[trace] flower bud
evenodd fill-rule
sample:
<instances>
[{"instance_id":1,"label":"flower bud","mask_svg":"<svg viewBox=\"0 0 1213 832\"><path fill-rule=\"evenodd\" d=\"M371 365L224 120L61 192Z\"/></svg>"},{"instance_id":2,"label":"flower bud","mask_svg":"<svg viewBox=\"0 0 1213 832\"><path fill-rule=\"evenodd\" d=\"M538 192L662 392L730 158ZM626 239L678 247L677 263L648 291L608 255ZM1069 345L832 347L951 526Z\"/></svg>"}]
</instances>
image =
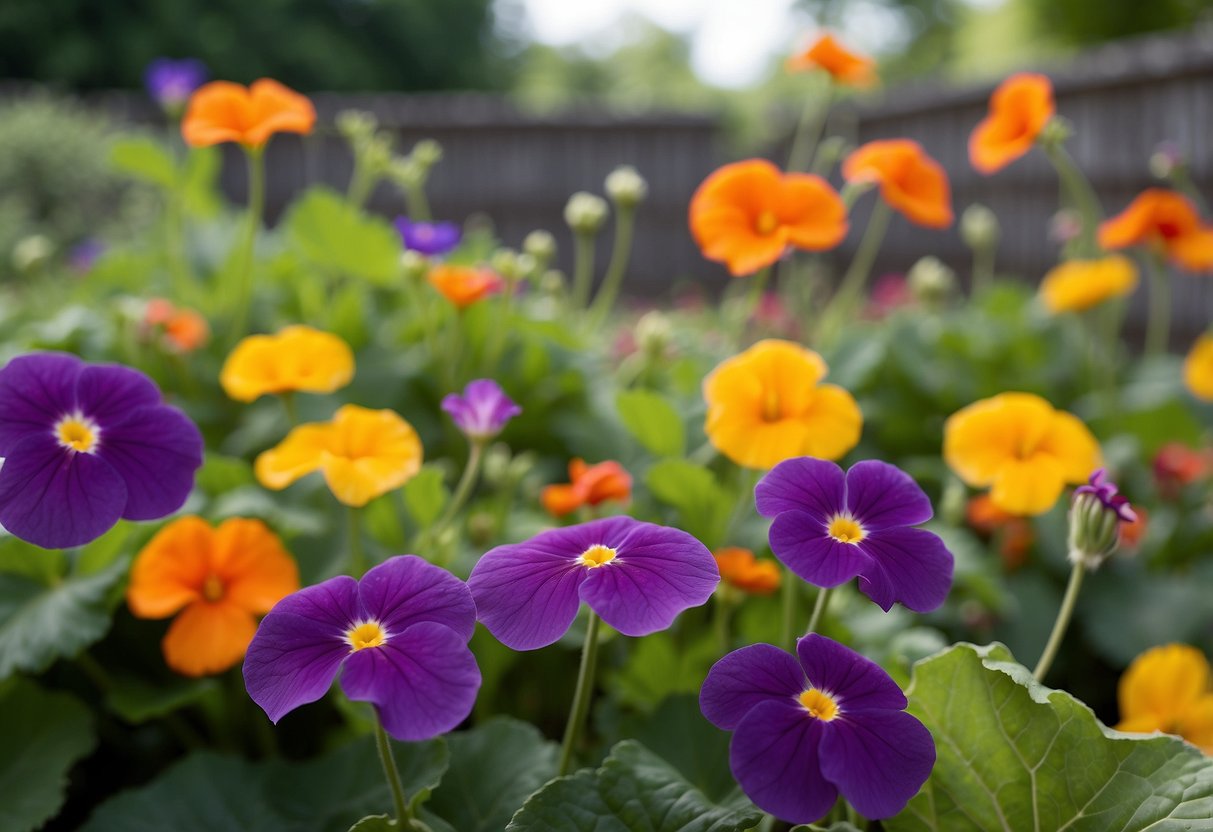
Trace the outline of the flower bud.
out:
<instances>
[{"instance_id":1,"label":"flower bud","mask_svg":"<svg viewBox=\"0 0 1213 832\"><path fill-rule=\"evenodd\" d=\"M490 267L507 281L512 283L518 280L523 274L518 253L512 249L502 248L494 252L490 259Z\"/></svg>"},{"instance_id":2,"label":"flower bud","mask_svg":"<svg viewBox=\"0 0 1213 832\"><path fill-rule=\"evenodd\" d=\"M660 358L665 354L672 338L672 326L669 319L664 313L657 311L650 311L642 316L636 323L634 335L638 349L645 355L651 359Z\"/></svg>"},{"instance_id":3,"label":"flower bud","mask_svg":"<svg viewBox=\"0 0 1213 832\"><path fill-rule=\"evenodd\" d=\"M601 228L606 218L608 210L606 201L596 195L583 191L572 194L564 210L564 217L566 222L575 233L589 235L596 234Z\"/></svg>"},{"instance_id":4,"label":"flower bud","mask_svg":"<svg viewBox=\"0 0 1213 832\"><path fill-rule=\"evenodd\" d=\"M1106 479L1106 471L1101 468L1092 475L1088 484L1075 490L1069 513L1069 557L1072 563L1081 563L1086 569L1095 569L1118 548L1120 524L1134 521L1136 516L1126 499L1117 493L1117 486Z\"/></svg>"},{"instance_id":5,"label":"flower bud","mask_svg":"<svg viewBox=\"0 0 1213 832\"><path fill-rule=\"evenodd\" d=\"M1073 133L1072 125L1064 117L1054 116L1046 124L1039 135L1038 141L1043 145L1056 147L1062 145Z\"/></svg>"},{"instance_id":6,"label":"flower bud","mask_svg":"<svg viewBox=\"0 0 1213 832\"><path fill-rule=\"evenodd\" d=\"M12 264L18 272L30 272L35 271L45 265L52 255L54 248L49 238L39 233L22 238L14 247L12 251Z\"/></svg>"},{"instance_id":7,"label":"flower bud","mask_svg":"<svg viewBox=\"0 0 1213 832\"><path fill-rule=\"evenodd\" d=\"M502 443L494 443L487 448L483 458L482 469L484 482L494 489L502 488L507 482L509 478L509 468L511 460L511 453L508 447Z\"/></svg>"},{"instance_id":8,"label":"flower bud","mask_svg":"<svg viewBox=\"0 0 1213 832\"><path fill-rule=\"evenodd\" d=\"M1178 145L1169 141L1165 141L1158 144L1149 159L1148 165L1152 175L1161 180L1168 180L1173 176L1177 169L1182 168L1184 164L1184 159Z\"/></svg>"},{"instance_id":9,"label":"flower bud","mask_svg":"<svg viewBox=\"0 0 1213 832\"><path fill-rule=\"evenodd\" d=\"M336 125L338 132L348 140L362 140L371 136L378 128L377 119L373 113L359 110L345 110L337 114Z\"/></svg>"},{"instance_id":10,"label":"flower bud","mask_svg":"<svg viewBox=\"0 0 1213 832\"><path fill-rule=\"evenodd\" d=\"M633 208L646 198L648 189L647 182L633 167L624 165L616 168L605 179L604 187L607 194L614 203L622 209L628 209Z\"/></svg>"},{"instance_id":11,"label":"flower bud","mask_svg":"<svg viewBox=\"0 0 1213 832\"><path fill-rule=\"evenodd\" d=\"M529 233L523 241L523 251L531 256L541 265L547 265L556 255L556 242L554 236L546 230L536 230Z\"/></svg>"},{"instance_id":12,"label":"flower bud","mask_svg":"<svg viewBox=\"0 0 1213 832\"><path fill-rule=\"evenodd\" d=\"M564 294L566 287L566 279L562 271L553 269L545 272L540 280L539 287L542 294L553 297L559 297Z\"/></svg>"},{"instance_id":13,"label":"flower bud","mask_svg":"<svg viewBox=\"0 0 1213 832\"><path fill-rule=\"evenodd\" d=\"M974 250L984 250L991 249L997 246L1000 236L1000 228L996 215L986 206L978 203L974 203L964 210L961 219L961 235L967 245Z\"/></svg>"},{"instance_id":14,"label":"flower bud","mask_svg":"<svg viewBox=\"0 0 1213 832\"><path fill-rule=\"evenodd\" d=\"M419 142L415 145L410 155L414 162L427 171L438 163L443 157L443 152L440 144L436 141L427 139Z\"/></svg>"},{"instance_id":15,"label":"flower bud","mask_svg":"<svg viewBox=\"0 0 1213 832\"><path fill-rule=\"evenodd\" d=\"M928 305L939 305L955 292L956 278L953 270L933 255L919 259L911 268L907 276L912 295L919 302Z\"/></svg>"},{"instance_id":16,"label":"flower bud","mask_svg":"<svg viewBox=\"0 0 1213 832\"><path fill-rule=\"evenodd\" d=\"M418 281L422 279L428 271L429 265L428 261L425 255L410 249L406 249L401 258L401 266L406 280L414 281Z\"/></svg>"},{"instance_id":17,"label":"flower bud","mask_svg":"<svg viewBox=\"0 0 1213 832\"><path fill-rule=\"evenodd\" d=\"M1050 220L1049 227L1049 239L1054 242L1063 245L1077 238L1082 232L1082 219L1078 212L1068 209L1062 209L1055 213Z\"/></svg>"}]
</instances>

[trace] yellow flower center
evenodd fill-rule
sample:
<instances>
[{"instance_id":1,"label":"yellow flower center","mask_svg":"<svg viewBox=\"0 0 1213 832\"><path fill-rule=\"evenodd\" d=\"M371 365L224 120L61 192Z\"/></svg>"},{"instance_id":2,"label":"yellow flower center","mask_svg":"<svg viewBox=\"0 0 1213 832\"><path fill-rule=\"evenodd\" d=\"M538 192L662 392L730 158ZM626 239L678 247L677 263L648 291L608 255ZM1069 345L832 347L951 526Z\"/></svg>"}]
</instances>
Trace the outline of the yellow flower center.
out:
<instances>
[{"instance_id":1,"label":"yellow flower center","mask_svg":"<svg viewBox=\"0 0 1213 832\"><path fill-rule=\"evenodd\" d=\"M388 635L377 621L369 621L358 625L346 632L346 640L350 643L352 652L368 648L378 647L385 643Z\"/></svg>"},{"instance_id":2,"label":"yellow flower center","mask_svg":"<svg viewBox=\"0 0 1213 832\"><path fill-rule=\"evenodd\" d=\"M773 389L768 389L764 395L762 419L767 423L781 421L782 415L782 408L780 398L777 390Z\"/></svg>"},{"instance_id":3,"label":"yellow flower center","mask_svg":"<svg viewBox=\"0 0 1213 832\"><path fill-rule=\"evenodd\" d=\"M77 452L92 453L96 447L99 431L96 424L82 416L78 414L62 418L55 427L56 434L59 442L63 447Z\"/></svg>"},{"instance_id":4,"label":"yellow flower center","mask_svg":"<svg viewBox=\"0 0 1213 832\"><path fill-rule=\"evenodd\" d=\"M613 549L609 547L597 544L590 547L578 557L578 562L589 568L595 568L603 566L613 560L617 556L617 552Z\"/></svg>"},{"instance_id":5,"label":"yellow flower center","mask_svg":"<svg viewBox=\"0 0 1213 832\"><path fill-rule=\"evenodd\" d=\"M763 236L767 236L773 233L778 226L778 219L774 212L768 210L760 213L755 222L755 228L758 234Z\"/></svg>"},{"instance_id":6,"label":"yellow flower center","mask_svg":"<svg viewBox=\"0 0 1213 832\"><path fill-rule=\"evenodd\" d=\"M800 694L799 701L801 705L811 717L827 722L834 720L839 714L838 704L830 695L816 688L809 688Z\"/></svg>"},{"instance_id":7,"label":"yellow flower center","mask_svg":"<svg viewBox=\"0 0 1213 832\"><path fill-rule=\"evenodd\" d=\"M836 515L831 521L827 531L829 535L840 542L851 544L857 544L865 538L865 532L862 526L853 518L848 515Z\"/></svg>"},{"instance_id":8,"label":"yellow flower center","mask_svg":"<svg viewBox=\"0 0 1213 832\"><path fill-rule=\"evenodd\" d=\"M207 575L204 581L202 589L202 594L205 600L209 602L217 602L223 597L225 590L224 584L219 577L212 573Z\"/></svg>"}]
</instances>

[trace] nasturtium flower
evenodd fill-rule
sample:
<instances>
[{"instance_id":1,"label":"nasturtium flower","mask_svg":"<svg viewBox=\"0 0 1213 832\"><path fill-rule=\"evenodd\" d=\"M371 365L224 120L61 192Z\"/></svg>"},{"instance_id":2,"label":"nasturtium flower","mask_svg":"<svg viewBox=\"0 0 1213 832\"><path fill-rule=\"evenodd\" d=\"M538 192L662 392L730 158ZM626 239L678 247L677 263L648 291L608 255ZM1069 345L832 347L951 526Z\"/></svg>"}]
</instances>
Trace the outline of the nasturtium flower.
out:
<instances>
[{"instance_id":1,"label":"nasturtium flower","mask_svg":"<svg viewBox=\"0 0 1213 832\"><path fill-rule=\"evenodd\" d=\"M807 455L830 459L840 458L858 443L862 426L862 415L853 397L839 386L819 383L827 372L827 365L817 353L792 342L771 339L758 342L740 354L722 362L704 380L704 395L708 406L704 431L714 447L735 463L749 468L767 469L790 457Z\"/></svg>"},{"instance_id":2,"label":"nasturtium flower","mask_svg":"<svg viewBox=\"0 0 1213 832\"><path fill-rule=\"evenodd\" d=\"M927 154L917 142L905 138L869 142L854 151L844 161L842 174L849 183L871 183L879 186L881 196L888 205L916 224L932 228L946 228L954 222L949 181L943 167Z\"/></svg>"},{"instance_id":3,"label":"nasturtium flower","mask_svg":"<svg viewBox=\"0 0 1213 832\"><path fill-rule=\"evenodd\" d=\"M1031 73L1019 73L1006 78L992 94L989 104L989 114L975 128L969 139L969 157L974 168L984 174L993 174L1028 153L1055 112L1052 83L1047 76Z\"/></svg>"},{"instance_id":4,"label":"nasturtium flower","mask_svg":"<svg viewBox=\"0 0 1213 832\"><path fill-rule=\"evenodd\" d=\"M930 500L914 480L895 466L876 460L859 461L846 472L833 462L803 456L779 463L755 486L756 506L760 515L774 519L768 536L773 554L798 576L819 587L830 588L859 577L859 589L887 612L896 601L919 613L934 610L942 604L952 584L953 557L937 535L915 527L933 516Z\"/></svg>"},{"instance_id":5,"label":"nasturtium flower","mask_svg":"<svg viewBox=\"0 0 1213 832\"><path fill-rule=\"evenodd\" d=\"M153 100L166 110L175 111L185 105L192 93L206 81L208 74L206 66L201 60L189 58L177 60L166 58L157 58L147 66L144 77L146 89Z\"/></svg>"},{"instance_id":6,"label":"nasturtium flower","mask_svg":"<svg viewBox=\"0 0 1213 832\"><path fill-rule=\"evenodd\" d=\"M461 237L461 228L452 222L430 222L409 220L405 217L398 217L395 224L401 236L405 248L427 256L434 256L449 252L457 246Z\"/></svg>"},{"instance_id":7,"label":"nasturtium flower","mask_svg":"<svg viewBox=\"0 0 1213 832\"><path fill-rule=\"evenodd\" d=\"M489 296L500 292L504 285L500 276L490 268L448 264L444 263L431 268L427 274L427 280L443 297L460 310Z\"/></svg>"},{"instance_id":8,"label":"nasturtium flower","mask_svg":"<svg viewBox=\"0 0 1213 832\"><path fill-rule=\"evenodd\" d=\"M848 49L830 33L825 33L804 50L788 59L786 63L786 69L793 72L819 69L828 73L835 82L846 86L865 87L872 85L877 81L875 63L872 59Z\"/></svg>"},{"instance_id":9,"label":"nasturtium flower","mask_svg":"<svg viewBox=\"0 0 1213 832\"><path fill-rule=\"evenodd\" d=\"M776 262L789 247L812 251L829 250L843 241L848 228L845 204L827 181L813 174L784 173L767 160L751 159L726 165L709 175L692 196L689 211L690 230L706 259L724 263L733 276L749 275Z\"/></svg>"},{"instance_id":10,"label":"nasturtium flower","mask_svg":"<svg viewBox=\"0 0 1213 832\"><path fill-rule=\"evenodd\" d=\"M176 615L161 644L166 662L174 671L192 677L222 672L241 661L256 629L256 616L265 614L282 598L300 588L297 567L275 534L258 519L229 518L214 529L200 517L188 516L172 521L161 529L138 554L132 567L126 602L136 617L157 619Z\"/></svg>"},{"instance_id":11,"label":"nasturtium flower","mask_svg":"<svg viewBox=\"0 0 1213 832\"><path fill-rule=\"evenodd\" d=\"M301 325L287 326L274 335L252 335L241 340L226 359L220 374L220 382L226 394L237 401L250 402L263 395L295 392L330 393L347 385L354 375L354 355L348 344L338 336Z\"/></svg>"},{"instance_id":12,"label":"nasturtium flower","mask_svg":"<svg viewBox=\"0 0 1213 832\"><path fill-rule=\"evenodd\" d=\"M1118 693L1121 722L1115 726L1117 730L1138 733L1157 731L1180 736L1208 754L1213 754L1213 670L1202 651L1188 645L1170 644L1152 648L1135 658L1119 682Z\"/></svg>"},{"instance_id":13,"label":"nasturtium flower","mask_svg":"<svg viewBox=\"0 0 1213 832\"><path fill-rule=\"evenodd\" d=\"M310 100L276 81L262 78L256 81L249 87L226 81L215 81L198 88L191 97L181 126L184 143L193 147L204 147L234 141L251 149L263 147L274 133L286 132L306 135L312 131L316 118L316 112Z\"/></svg>"},{"instance_id":14,"label":"nasturtium flower","mask_svg":"<svg viewBox=\"0 0 1213 832\"><path fill-rule=\"evenodd\" d=\"M967 484L974 487L992 487L990 495L996 506L1015 515L1036 515L1045 513L1054 505L1067 484L1083 484L1100 464L1100 447L1089 430L1078 418L1067 412L1056 410L1044 399L1029 393L1009 392L976 402L951 415L945 423L943 453L948 466Z\"/></svg>"},{"instance_id":15,"label":"nasturtium flower","mask_svg":"<svg viewBox=\"0 0 1213 832\"><path fill-rule=\"evenodd\" d=\"M210 328L205 318L196 311L176 306L166 299L156 298L149 301L145 309L143 324L150 330L158 334L163 347L171 352L182 354L193 352L205 345L210 338Z\"/></svg>"},{"instance_id":16,"label":"nasturtium flower","mask_svg":"<svg viewBox=\"0 0 1213 832\"><path fill-rule=\"evenodd\" d=\"M1056 266L1047 273L1040 286L1040 297L1050 313L1080 312L1101 304L1108 300L1129 295L1136 289L1138 282L1137 268L1129 258L1119 255L1113 255L1097 259L1069 260Z\"/></svg>"},{"instance_id":17,"label":"nasturtium flower","mask_svg":"<svg viewBox=\"0 0 1213 832\"><path fill-rule=\"evenodd\" d=\"M260 454L255 461L255 476L264 487L275 490L283 489L300 478L318 470L322 471L327 485L337 500L349 506L358 507L404 484L420 470L423 452L419 437L412 426L393 411L368 409L355 405L343 405L330 422L302 424L296 427L275 447Z\"/></svg>"},{"instance_id":18,"label":"nasturtium flower","mask_svg":"<svg viewBox=\"0 0 1213 832\"><path fill-rule=\"evenodd\" d=\"M473 442L484 443L496 437L510 420L522 413L522 408L510 399L498 383L489 379L478 379L467 384L462 394L449 394L442 399L441 408L449 414L460 430Z\"/></svg>"},{"instance_id":19,"label":"nasturtium flower","mask_svg":"<svg viewBox=\"0 0 1213 832\"><path fill-rule=\"evenodd\" d=\"M1204 401L1213 401L1213 333L1203 333L1194 343L1185 359L1183 366L1183 376L1184 384L1193 396Z\"/></svg>"},{"instance_id":20,"label":"nasturtium flower","mask_svg":"<svg viewBox=\"0 0 1213 832\"><path fill-rule=\"evenodd\" d=\"M777 563L768 559L757 559L751 550L739 547L725 547L713 553L723 583L747 593L758 595L770 595L778 589L782 582L782 573Z\"/></svg>"},{"instance_id":21,"label":"nasturtium flower","mask_svg":"<svg viewBox=\"0 0 1213 832\"><path fill-rule=\"evenodd\" d=\"M812 634L798 640L795 656L769 644L753 644L728 654L712 667L700 691L701 712L712 724L733 734L730 746L730 767L741 788L760 809L793 824L816 822L833 807L840 793L863 817L885 819L900 812L928 778L937 757L930 732L905 710L908 701L896 683L875 663L824 636Z\"/></svg>"},{"instance_id":22,"label":"nasturtium flower","mask_svg":"<svg viewBox=\"0 0 1213 832\"><path fill-rule=\"evenodd\" d=\"M1151 188L1138 195L1122 213L1101 223L1098 233L1099 244L1106 249L1120 249L1137 246L1145 246L1156 251L1178 267L1193 272L1213 271L1213 226L1202 221L1194 204L1185 195L1162 188Z\"/></svg>"},{"instance_id":23,"label":"nasturtium flower","mask_svg":"<svg viewBox=\"0 0 1213 832\"><path fill-rule=\"evenodd\" d=\"M610 626L627 636L643 636L668 628L680 612L706 603L720 580L714 557L700 541L683 531L619 516L546 531L524 542L499 546L486 553L473 569L468 581L480 621L505 645L516 650L533 650L555 643L571 626L583 601Z\"/></svg>"},{"instance_id":24,"label":"nasturtium flower","mask_svg":"<svg viewBox=\"0 0 1213 832\"><path fill-rule=\"evenodd\" d=\"M182 411L164 404L158 387L146 376L125 366L86 363L65 353L34 353L12 359L0 372L0 522L12 535L44 548L63 548L84 545L108 531L120 519L140 521L159 519L177 511L188 497L204 457L201 433Z\"/></svg>"},{"instance_id":25,"label":"nasturtium flower","mask_svg":"<svg viewBox=\"0 0 1213 832\"><path fill-rule=\"evenodd\" d=\"M569 462L570 483L547 485L541 493L541 504L552 516L563 517L584 506L595 506L608 501L626 502L631 498L632 476L616 461L605 461L591 466L578 457Z\"/></svg>"},{"instance_id":26,"label":"nasturtium flower","mask_svg":"<svg viewBox=\"0 0 1213 832\"><path fill-rule=\"evenodd\" d=\"M341 575L301 590L281 600L262 621L248 649L242 672L248 693L274 723L296 708L322 698L340 673L342 690L351 700L372 702L386 732L399 741L419 741L438 736L458 726L472 710L481 679L475 658L466 645L474 630L476 611L467 586L451 574L413 555L396 556L369 570L360 581Z\"/></svg>"}]
</instances>

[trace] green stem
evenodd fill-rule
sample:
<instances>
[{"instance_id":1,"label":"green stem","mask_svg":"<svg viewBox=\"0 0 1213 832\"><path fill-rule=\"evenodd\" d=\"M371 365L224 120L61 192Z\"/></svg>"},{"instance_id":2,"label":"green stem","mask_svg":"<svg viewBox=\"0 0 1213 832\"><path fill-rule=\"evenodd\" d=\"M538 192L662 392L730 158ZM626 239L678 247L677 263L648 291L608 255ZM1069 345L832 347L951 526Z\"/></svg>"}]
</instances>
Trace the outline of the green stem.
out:
<instances>
[{"instance_id":1,"label":"green stem","mask_svg":"<svg viewBox=\"0 0 1213 832\"><path fill-rule=\"evenodd\" d=\"M1079 211L1082 219L1082 230L1079 240L1082 250L1078 253L1083 256L1095 256L1100 250L1096 238L1097 228L1103 217L1103 209L1098 197L1089 181L1061 143L1057 142L1043 145L1046 154L1058 174L1063 190L1068 196L1073 207Z\"/></svg>"},{"instance_id":2,"label":"green stem","mask_svg":"<svg viewBox=\"0 0 1213 832\"><path fill-rule=\"evenodd\" d=\"M973 249L973 267L971 291L971 297L975 297L985 292L994 281L996 247L991 245L982 245Z\"/></svg>"},{"instance_id":3,"label":"green stem","mask_svg":"<svg viewBox=\"0 0 1213 832\"><path fill-rule=\"evenodd\" d=\"M508 334L511 329L511 320L518 279L512 275L505 279L505 283L499 306L499 313L500 317L491 335L483 363L485 374L491 377L495 374L497 363L506 347Z\"/></svg>"},{"instance_id":4,"label":"green stem","mask_svg":"<svg viewBox=\"0 0 1213 832\"><path fill-rule=\"evenodd\" d=\"M355 150L353 170L347 192L347 202L352 206L359 209L363 207L373 190L376 183L375 178L367 165L359 158L360 154Z\"/></svg>"},{"instance_id":5,"label":"green stem","mask_svg":"<svg viewBox=\"0 0 1213 832\"><path fill-rule=\"evenodd\" d=\"M1147 259L1147 267L1149 286L1149 308L1145 341L1145 348L1147 356L1158 356L1166 353L1169 342L1169 331L1172 300L1169 271L1157 256L1149 255Z\"/></svg>"},{"instance_id":6,"label":"green stem","mask_svg":"<svg viewBox=\"0 0 1213 832\"><path fill-rule=\"evenodd\" d=\"M298 425L299 421L296 400L293 391L288 390L279 394L279 398L282 403L285 414L289 424L292 428Z\"/></svg>"},{"instance_id":7,"label":"green stem","mask_svg":"<svg viewBox=\"0 0 1213 832\"><path fill-rule=\"evenodd\" d=\"M616 213L615 235L611 256L603 282L591 306L589 317L589 328L594 329L601 326L614 307L626 273L631 254L636 212L634 207L620 208Z\"/></svg>"},{"instance_id":8,"label":"green stem","mask_svg":"<svg viewBox=\"0 0 1213 832\"><path fill-rule=\"evenodd\" d=\"M821 340L827 340L834 335L836 329L862 295L866 283L886 233L892 213L887 203L879 197L874 205L864 234L848 269L839 285L838 289L822 314L820 329Z\"/></svg>"},{"instance_id":9,"label":"green stem","mask_svg":"<svg viewBox=\"0 0 1213 832\"><path fill-rule=\"evenodd\" d=\"M571 299L573 309L579 311L585 309L588 303L593 276L595 253L595 235L574 231L574 264Z\"/></svg>"},{"instance_id":10,"label":"green stem","mask_svg":"<svg viewBox=\"0 0 1213 832\"><path fill-rule=\"evenodd\" d=\"M807 97L796 128L787 164L788 172L806 170L810 168L822 135L833 99L833 84L827 80L827 87L821 101L816 95Z\"/></svg>"},{"instance_id":11,"label":"green stem","mask_svg":"<svg viewBox=\"0 0 1213 832\"><path fill-rule=\"evenodd\" d=\"M419 549L432 544L450 524L468 500L476 483L482 462L485 442L473 440L470 446L468 459L454 493L441 517L422 535L418 544Z\"/></svg>"},{"instance_id":12,"label":"green stem","mask_svg":"<svg viewBox=\"0 0 1213 832\"><path fill-rule=\"evenodd\" d=\"M572 707L569 713L562 744L558 772L558 776L567 775L571 769L575 747L588 713L593 691L599 635L600 620L593 610L589 610L588 614L586 634Z\"/></svg>"},{"instance_id":13,"label":"green stem","mask_svg":"<svg viewBox=\"0 0 1213 832\"><path fill-rule=\"evenodd\" d=\"M781 631L781 644L787 646L790 650L795 648L795 622L798 610L798 598L799 578L788 569L783 576L782 607L783 617Z\"/></svg>"},{"instance_id":14,"label":"green stem","mask_svg":"<svg viewBox=\"0 0 1213 832\"><path fill-rule=\"evenodd\" d=\"M375 733L378 752L385 777L392 792L395 808L395 817L399 826L403 829L409 829L412 818L412 814L407 803L397 767L391 750L390 741L378 717L375 719Z\"/></svg>"},{"instance_id":15,"label":"green stem","mask_svg":"<svg viewBox=\"0 0 1213 832\"><path fill-rule=\"evenodd\" d=\"M1074 610L1085 571L1082 561L1080 560L1074 564L1058 615L1046 646L1033 672L1034 679L1038 682L1042 682L1049 670L1058 652Z\"/></svg>"},{"instance_id":16,"label":"green stem","mask_svg":"<svg viewBox=\"0 0 1213 832\"><path fill-rule=\"evenodd\" d=\"M754 274L750 279L750 284L739 309L734 341L739 347L742 342L749 322L759 307L772 271L771 266L767 266Z\"/></svg>"},{"instance_id":17,"label":"green stem","mask_svg":"<svg viewBox=\"0 0 1213 832\"><path fill-rule=\"evenodd\" d=\"M361 533L361 511L359 507L348 506L348 570L350 575L357 579L361 577L366 571L366 562Z\"/></svg>"},{"instance_id":18,"label":"green stem","mask_svg":"<svg viewBox=\"0 0 1213 832\"><path fill-rule=\"evenodd\" d=\"M805 635L816 632L819 627L832 592L830 588L821 588L818 593Z\"/></svg>"},{"instance_id":19,"label":"green stem","mask_svg":"<svg viewBox=\"0 0 1213 832\"><path fill-rule=\"evenodd\" d=\"M237 255L239 259L234 270L232 293L234 305L230 336L233 342L242 337L248 321L253 297L253 281L255 245L264 210L265 186L264 147L245 148L247 166L249 195L244 235Z\"/></svg>"},{"instance_id":20,"label":"green stem","mask_svg":"<svg viewBox=\"0 0 1213 832\"><path fill-rule=\"evenodd\" d=\"M425 183L421 182L404 189L406 205L409 219L418 222L431 222L432 216L425 190Z\"/></svg>"},{"instance_id":21,"label":"green stem","mask_svg":"<svg viewBox=\"0 0 1213 832\"><path fill-rule=\"evenodd\" d=\"M732 642L730 628L730 621L732 609L732 604L725 592L730 588L722 585L714 598L713 623L721 655L728 653Z\"/></svg>"}]
</instances>

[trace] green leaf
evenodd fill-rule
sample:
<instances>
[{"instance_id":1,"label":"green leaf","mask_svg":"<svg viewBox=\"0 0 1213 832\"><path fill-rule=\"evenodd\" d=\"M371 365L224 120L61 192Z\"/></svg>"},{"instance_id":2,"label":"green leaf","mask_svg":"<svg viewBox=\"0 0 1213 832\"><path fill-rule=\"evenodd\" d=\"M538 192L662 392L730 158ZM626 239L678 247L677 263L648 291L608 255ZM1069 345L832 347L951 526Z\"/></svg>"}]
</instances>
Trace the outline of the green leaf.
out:
<instances>
[{"instance_id":1,"label":"green leaf","mask_svg":"<svg viewBox=\"0 0 1213 832\"><path fill-rule=\"evenodd\" d=\"M554 780L528 799L506 828L507 832L741 832L757 824L763 814L748 803L740 806L722 806L714 804L692 786L670 765L635 741L630 740L617 744L601 767Z\"/></svg>"},{"instance_id":2,"label":"green leaf","mask_svg":"<svg viewBox=\"0 0 1213 832\"><path fill-rule=\"evenodd\" d=\"M8 574L0 575L0 680L16 672L40 673L59 658L72 656L102 638L109 629L112 617L107 603L108 592L126 574L126 559L120 559L101 571L90 575L73 575L49 586L26 577Z\"/></svg>"},{"instance_id":3,"label":"green leaf","mask_svg":"<svg viewBox=\"0 0 1213 832\"><path fill-rule=\"evenodd\" d=\"M685 432L683 423L675 407L660 394L647 390L621 390L616 399L616 405L624 425L634 438L649 451L659 457L667 456L672 457L681 456L685 449Z\"/></svg>"},{"instance_id":4,"label":"green leaf","mask_svg":"<svg viewBox=\"0 0 1213 832\"><path fill-rule=\"evenodd\" d=\"M127 136L115 140L111 149L110 161L115 169L138 180L156 185L166 190L171 190L176 187L178 176L177 163L166 148L151 138L140 136Z\"/></svg>"},{"instance_id":5,"label":"green leaf","mask_svg":"<svg viewBox=\"0 0 1213 832\"><path fill-rule=\"evenodd\" d=\"M336 193L322 188L313 188L295 203L285 221L286 234L293 246L314 265L339 274L364 279L379 285L389 285L399 277L402 245L398 234L387 221L359 212Z\"/></svg>"},{"instance_id":6,"label":"green leaf","mask_svg":"<svg viewBox=\"0 0 1213 832\"><path fill-rule=\"evenodd\" d=\"M443 472L440 467L433 465L426 465L403 488L404 500L410 514L419 527L423 529L427 528L438 520L448 500L448 493L443 481Z\"/></svg>"},{"instance_id":7,"label":"green leaf","mask_svg":"<svg viewBox=\"0 0 1213 832\"><path fill-rule=\"evenodd\" d=\"M632 643L626 664L609 678L610 687L620 702L650 712L670 695L697 692L710 667L720 656L715 638L709 636L684 647L677 646L669 633L656 633Z\"/></svg>"},{"instance_id":8,"label":"green leaf","mask_svg":"<svg viewBox=\"0 0 1213 832\"><path fill-rule=\"evenodd\" d=\"M903 812L883 824L891 832L941 832L953 830L1069 830L1073 832L1136 832L1148 829L1160 832L1207 829L1213 813L1213 761L1176 737L1137 738L1104 727L1088 707L1066 692L1043 687L999 644L982 647L959 644L917 664L909 692L910 712L923 721L935 739L938 757L929 781Z\"/></svg>"},{"instance_id":9,"label":"green leaf","mask_svg":"<svg viewBox=\"0 0 1213 832\"><path fill-rule=\"evenodd\" d=\"M111 685L106 697L106 706L128 723L137 724L162 716L197 701L218 686L215 679L193 679L175 678L170 681L151 682L138 678L114 674L110 677Z\"/></svg>"},{"instance_id":10,"label":"green leaf","mask_svg":"<svg viewBox=\"0 0 1213 832\"><path fill-rule=\"evenodd\" d=\"M349 832L397 832L401 829L389 815L383 814L364 817L351 826Z\"/></svg>"},{"instance_id":11,"label":"green leaf","mask_svg":"<svg viewBox=\"0 0 1213 832\"><path fill-rule=\"evenodd\" d=\"M215 497L244 486L254 486L256 482L251 464L240 457L228 456L206 452L202 468L197 472L195 483L198 489L209 496Z\"/></svg>"},{"instance_id":12,"label":"green leaf","mask_svg":"<svg viewBox=\"0 0 1213 832\"><path fill-rule=\"evenodd\" d=\"M646 477L646 484L656 499L677 509L679 513L680 526L711 548L721 545L733 506L733 501L728 491L719 484L711 471L704 467L681 459L664 459L650 468Z\"/></svg>"},{"instance_id":13,"label":"green leaf","mask_svg":"<svg viewBox=\"0 0 1213 832\"><path fill-rule=\"evenodd\" d=\"M28 680L19 679L0 687L0 763L0 828L12 832L22 832L39 828L58 811L64 801L68 772L74 763L92 750L96 742L89 710L76 699L64 693L43 690Z\"/></svg>"}]
</instances>

